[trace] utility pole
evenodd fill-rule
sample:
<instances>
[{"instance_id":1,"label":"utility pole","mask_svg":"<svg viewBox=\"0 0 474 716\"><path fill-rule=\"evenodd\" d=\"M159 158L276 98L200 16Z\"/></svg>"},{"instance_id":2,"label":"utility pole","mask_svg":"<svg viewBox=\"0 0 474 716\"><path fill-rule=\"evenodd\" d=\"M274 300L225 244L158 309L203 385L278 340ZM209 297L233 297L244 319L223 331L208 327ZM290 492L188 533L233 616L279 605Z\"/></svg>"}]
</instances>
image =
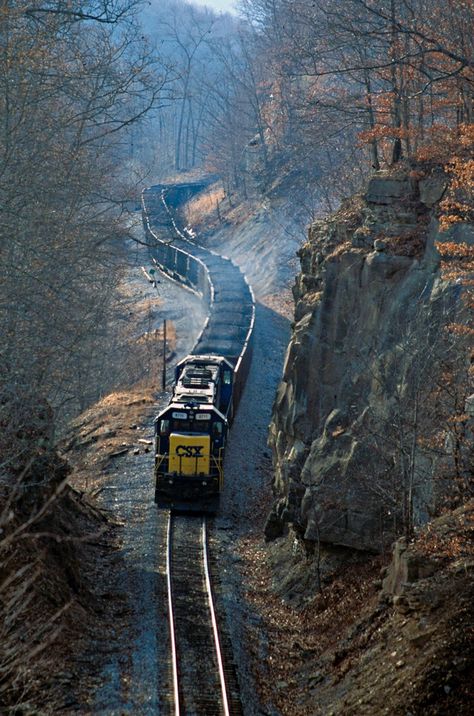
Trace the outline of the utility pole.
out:
<instances>
[{"instance_id":1,"label":"utility pole","mask_svg":"<svg viewBox=\"0 0 474 716\"><path fill-rule=\"evenodd\" d=\"M167 332L167 322L165 318L163 321L163 335L162 358L163 363L162 370L162 390L165 390L166 386L166 354Z\"/></svg>"}]
</instances>

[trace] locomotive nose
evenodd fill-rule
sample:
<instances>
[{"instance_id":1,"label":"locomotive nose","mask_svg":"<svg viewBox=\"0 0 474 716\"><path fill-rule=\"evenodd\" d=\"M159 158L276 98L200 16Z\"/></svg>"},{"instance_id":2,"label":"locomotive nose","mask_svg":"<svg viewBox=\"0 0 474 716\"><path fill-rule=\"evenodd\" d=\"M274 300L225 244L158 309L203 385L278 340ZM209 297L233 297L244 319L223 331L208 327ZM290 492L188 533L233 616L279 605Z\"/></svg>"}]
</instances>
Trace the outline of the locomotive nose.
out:
<instances>
[{"instance_id":1,"label":"locomotive nose","mask_svg":"<svg viewBox=\"0 0 474 716\"><path fill-rule=\"evenodd\" d=\"M210 435L186 435L173 433L170 435L169 466L169 472L175 472L179 475L208 475L210 468Z\"/></svg>"}]
</instances>

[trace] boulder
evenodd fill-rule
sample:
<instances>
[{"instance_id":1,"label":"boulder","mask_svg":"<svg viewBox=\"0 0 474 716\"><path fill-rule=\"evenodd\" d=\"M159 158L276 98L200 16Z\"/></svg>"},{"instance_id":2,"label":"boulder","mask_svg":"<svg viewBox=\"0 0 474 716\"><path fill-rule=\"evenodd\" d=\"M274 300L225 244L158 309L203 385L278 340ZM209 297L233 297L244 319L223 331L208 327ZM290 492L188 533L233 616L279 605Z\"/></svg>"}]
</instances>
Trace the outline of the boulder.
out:
<instances>
[{"instance_id":1,"label":"boulder","mask_svg":"<svg viewBox=\"0 0 474 716\"><path fill-rule=\"evenodd\" d=\"M284 502L280 501L272 507L272 508L266 520L264 528L265 541L272 541L283 535L285 530L285 523L282 518L281 514L285 508Z\"/></svg>"},{"instance_id":2,"label":"boulder","mask_svg":"<svg viewBox=\"0 0 474 716\"><path fill-rule=\"evenodd\" d=\"M355 230L351 241L352 245L357 248L371 248L373 244L374 240L374 236L366 227L362 226Z\"/></svg>"},{"instance_id":3,"label":"boulder","mask_svg":"<svg viewBox=\"0 0 474 716\"><path fill-rule=\"evenodd\" d=\"M383 594L391 597L404 595L408 587L417 581L431 576L437 571L438 567L435 561L417 552L408 545L405 538L400 538L394 545L392 561L387 570L387 575L383 581L382 586Z\"/></svg>"},{"instance_id":4,"label":"boulder","mask_svg":"<svg viewBox=\"0 0 474 716\"><path fill-rule=\"evenodd\" d=\"M419 185L420 201L428 207L432 207L441 200L447 188L448 180L445 175L439 175L420 180Z\"/></svg>"},{"instance_id":5,"label":"boulder","mask_svg":"<svg viewBox=\"0 0 474 716\"><path fill-rule=\"evenodd\" d=\"M370 180L366 196L367 203L387 205L402 201L413 201L416 197L416 183L408 177L404 177L399 179L385 176L376 175Z\"/></svg>"}]
</instances>

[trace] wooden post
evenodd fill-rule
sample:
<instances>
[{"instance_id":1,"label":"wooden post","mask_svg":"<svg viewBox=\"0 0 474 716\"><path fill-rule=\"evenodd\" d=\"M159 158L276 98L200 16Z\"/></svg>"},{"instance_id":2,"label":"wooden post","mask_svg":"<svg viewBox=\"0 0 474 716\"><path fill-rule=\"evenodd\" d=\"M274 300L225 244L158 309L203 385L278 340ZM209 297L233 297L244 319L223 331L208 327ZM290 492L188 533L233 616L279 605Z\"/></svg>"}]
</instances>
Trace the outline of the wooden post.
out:
<instances>
[{"instance_id":1,"label":"wooden post","mask_svg":"<svg viewBox=\"0 0 474 716\"><path fill-rule=\"evenodd\" d=\"M163 362L162 371L162 389L165 390L166 386L166 354L167 332L166 318L163 321L163 341L162 358Z\"/></svg>"}]
</instances>

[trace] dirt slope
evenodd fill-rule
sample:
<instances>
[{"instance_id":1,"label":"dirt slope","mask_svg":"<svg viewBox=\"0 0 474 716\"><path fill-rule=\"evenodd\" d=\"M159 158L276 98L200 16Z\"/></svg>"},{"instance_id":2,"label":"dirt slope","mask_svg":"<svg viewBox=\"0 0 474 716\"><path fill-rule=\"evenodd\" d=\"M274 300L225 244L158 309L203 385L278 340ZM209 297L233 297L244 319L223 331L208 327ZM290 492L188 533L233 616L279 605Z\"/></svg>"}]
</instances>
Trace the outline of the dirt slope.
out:
<instances>
[{"instance_id":1,"label":"dirt slope","mask_svg":"<svg viewBox=\"0 0 474 716\"><path fill-rule=\"evenodd\" d=\"M474 584L473 580L474 554L473 548L474 506L473 502L433 522L401 555L388 570L381 559L339 552L340 563L327 578L322 594L315 596L313 579L301 573L301 557L288 549L288 542L278 540L270 546L262 543L257 535L241 542L242 572L246 574L248 587L247 597L254 610L247 633L262 701L267 712L295 716L319 715L330 716L427 715L467 714L472 712L473 643L472 638ZM295 564L295 581L282 592L281 585L274 581L274 566L284 561ZM293 607L288 591L293 592Z\"/></svg>"}]
</instances>

